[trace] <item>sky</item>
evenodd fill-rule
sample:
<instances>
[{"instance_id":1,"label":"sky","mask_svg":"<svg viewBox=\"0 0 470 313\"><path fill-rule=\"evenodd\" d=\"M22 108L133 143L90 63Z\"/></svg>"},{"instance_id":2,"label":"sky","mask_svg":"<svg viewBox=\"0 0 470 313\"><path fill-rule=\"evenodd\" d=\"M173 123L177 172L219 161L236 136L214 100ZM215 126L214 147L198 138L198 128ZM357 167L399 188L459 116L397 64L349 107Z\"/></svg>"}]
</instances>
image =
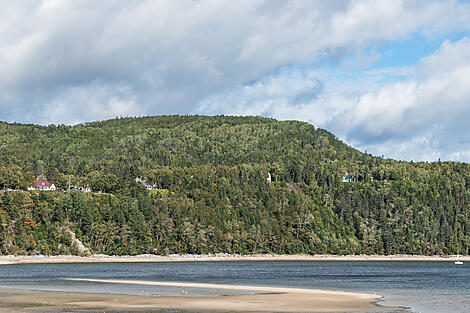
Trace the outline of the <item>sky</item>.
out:
<instances>
[{"instance_id":1,"label":"sky","mask_svg":"<svg viewBox=\"0 0 470 313\"><path fill-rule=\"evenodd\" d=\"M99 0L6 0L0 2L0 121L42 124L74 124L117 117L167 114L236 115L255 115L284 120L300 120L331 131L340 139L362 151L395 159L421 161L451 160L470 162L470 1L458 0L185 0Z\"/></svg>"}]
</instances>

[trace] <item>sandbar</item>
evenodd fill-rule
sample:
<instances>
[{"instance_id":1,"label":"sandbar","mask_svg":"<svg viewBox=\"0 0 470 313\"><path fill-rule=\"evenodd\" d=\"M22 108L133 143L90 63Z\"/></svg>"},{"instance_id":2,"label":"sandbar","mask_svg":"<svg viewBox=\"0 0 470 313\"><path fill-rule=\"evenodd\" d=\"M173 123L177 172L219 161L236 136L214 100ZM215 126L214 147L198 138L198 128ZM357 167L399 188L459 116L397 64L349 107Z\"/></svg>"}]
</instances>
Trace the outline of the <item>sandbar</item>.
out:
<instances>
[{"instance_id":1,"label":"sandbar","mask_svg":"<svg viewBox=\"0 0 470 313\"><path fill-rule=\"evenodd\" d=\"M394 309L379 306L375 303L382 297L378 295L307 289L211 284L172 282L159 282L124 280L73 279L98 282L183 287L224 289L253 291L258 293L252 294L221 296L189 297L185 296L147 296L58 292L0 289L0 308L8 308L12 312L19 312L27 308L42 311L71 310L79 310L83 309L111 311L124 310L147 310L170 309L194 311L203 311L258 312L349 312Z\"/></svg>"}]
</instances>

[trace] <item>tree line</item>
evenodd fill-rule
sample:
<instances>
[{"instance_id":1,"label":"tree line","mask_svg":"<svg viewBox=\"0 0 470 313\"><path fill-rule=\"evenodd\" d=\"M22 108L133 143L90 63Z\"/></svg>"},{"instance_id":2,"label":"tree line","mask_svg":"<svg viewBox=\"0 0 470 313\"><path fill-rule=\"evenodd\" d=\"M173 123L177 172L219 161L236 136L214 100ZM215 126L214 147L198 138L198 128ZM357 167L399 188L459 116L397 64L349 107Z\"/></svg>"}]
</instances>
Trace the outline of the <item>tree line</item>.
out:
<instances>
[{"instance_id":1,"label":"tree line","mask_svg":"<svg viewBox=\"0 0 470 313\"><path fill-rule=\"evenodd\" d=\"M0 193L0 254L80 254L72 240L69 229L94 253L117 254L226 253L335 254L437 254L468 253L470 241L469 202L469 164L454 162L405 162L371 156L347 146L330 133L306 123L253 117L160 116L154 117L116 119L73 126L57 125L44 126L0 123L0 186L14 190ZM69 182L89 185L97 192L84 194L77 191L33 192L24 191L34 178L43 176L60 188L65 188ZM157 184L158 190L146 190L143 185L135 181L136 176ZM355 176L357 181L348 183L341 181L346 172Z\"/></svg>"}]
</instances>

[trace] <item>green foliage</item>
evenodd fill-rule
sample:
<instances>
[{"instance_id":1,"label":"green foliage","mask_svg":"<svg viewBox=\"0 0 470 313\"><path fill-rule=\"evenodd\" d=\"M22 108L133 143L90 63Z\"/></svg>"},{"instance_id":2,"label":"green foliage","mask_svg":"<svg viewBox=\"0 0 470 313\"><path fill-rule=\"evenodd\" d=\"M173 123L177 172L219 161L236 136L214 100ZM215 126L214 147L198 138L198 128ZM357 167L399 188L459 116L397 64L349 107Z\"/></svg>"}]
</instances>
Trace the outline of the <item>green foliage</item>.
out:
<instances>
[{"instance_id":1,"label":"green foliage","mask_svg":"<svg viewBox=\"0 0 470 313\"><path fill-rule=\"evenodd\" d=\"M0 187L19 190L0 193L0 254L80 254L69 230L93 252L109 254L172 253L268 253L291 254L297 253L374 254L428 254L469 253L470 237L470 173L468 164L452 162L414 163L387 160L362 153L347 146L330 133L303 122L287 121L283 122L257 117L162 116L154 117L117 119L74 126L41 126L0 123ZM93 187L94 193L81 193L77 191L25 192L36 176L44 176L63 190L70 184ZM159 189L146 190L144 185L135 181L136 176L157 184ZM340 178L347 172L355 178L355 182L343 183ZM266 181L270 172L272 181Z\"/></svg>"},{"instance_id":2,"label":"green foliage","mask_svg":"<svg viewBox=\"0 0 470 313\"><path fill-rule=\"evenodd\" d=\"M167 189L153 189L148 191L149 196L153 197L157 196L158 197L165 197L174 194L174 193Z\"/></svg>"}]
</instances>

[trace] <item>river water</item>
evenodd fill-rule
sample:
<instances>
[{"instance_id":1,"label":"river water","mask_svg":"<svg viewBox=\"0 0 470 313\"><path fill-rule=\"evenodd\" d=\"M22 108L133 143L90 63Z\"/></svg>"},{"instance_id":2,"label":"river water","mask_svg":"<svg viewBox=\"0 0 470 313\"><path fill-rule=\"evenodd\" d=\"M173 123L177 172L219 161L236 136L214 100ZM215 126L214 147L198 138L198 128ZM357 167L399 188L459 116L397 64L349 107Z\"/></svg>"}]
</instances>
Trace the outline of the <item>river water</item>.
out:
<instances>
[{"instance_id":1,"label":"river water","mask_svg":"<svg viewBox=\"0 0 470 313\"><path fill-rule=\"evenodd\" d=\"M244 292L237 291L140 285L117 284L67 280L67 278L112 279L154 281L168 281L244 285L306 288L372 293L384 295L381 305L406 307L398 312L442 313L449 312L470 312L470 263L456 266L453 262L361 261L348 262L338 261L225 261L221 262L179 262L157 263L91 263L69 264L24 264L0 266L0 287L40 290L147 295L170 295L199 296L237 294Z\"/></svg>"}]
</instances>

